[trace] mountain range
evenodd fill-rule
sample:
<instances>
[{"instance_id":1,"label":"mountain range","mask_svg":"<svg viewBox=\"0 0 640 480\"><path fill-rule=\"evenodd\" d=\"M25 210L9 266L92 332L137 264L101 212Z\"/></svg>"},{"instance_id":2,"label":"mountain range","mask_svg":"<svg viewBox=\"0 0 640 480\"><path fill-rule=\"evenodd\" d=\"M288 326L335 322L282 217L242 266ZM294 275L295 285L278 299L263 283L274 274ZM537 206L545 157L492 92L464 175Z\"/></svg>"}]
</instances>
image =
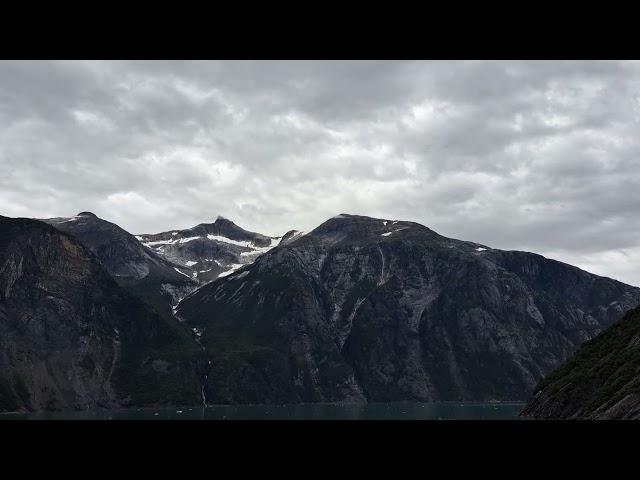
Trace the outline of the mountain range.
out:
<instances>
[{"instance_id":1,"label":"mountain range","mask_svg":"<svg viewBox=\"0 0 640 480\"><path fill-rule=\"evenodd\" d=\"M596 335L628 309L640 303L640 289L531 253L497 250L484 245L447 238L417 223L342 214L330 219L312 231L260 256L255 262L198 289L181 301L176 311L177 317L199 331L212 362L205 391L211 402L224 403L433 400L525 400L540 378L568 357L580 344Z\"/></svg>"},{"instance_id":2,"label":"mountain range","mask_svg":"<svg viewBox=\"0 0 640 480\"><path fill-rule=\"evenodd\" d=\"M245 230L224 217L188 229L136 235L85 211L73 217L39 220L0 218L0 409L92 408L98 406L222 403L380 402L403 400L526 400L544 375L559 367L571 354L640 303L640 289L532 253L494 249L486 245L448 238L414 222L340 214L308 232L292 230L277 238Z\"/></svg>"}]
</instances>

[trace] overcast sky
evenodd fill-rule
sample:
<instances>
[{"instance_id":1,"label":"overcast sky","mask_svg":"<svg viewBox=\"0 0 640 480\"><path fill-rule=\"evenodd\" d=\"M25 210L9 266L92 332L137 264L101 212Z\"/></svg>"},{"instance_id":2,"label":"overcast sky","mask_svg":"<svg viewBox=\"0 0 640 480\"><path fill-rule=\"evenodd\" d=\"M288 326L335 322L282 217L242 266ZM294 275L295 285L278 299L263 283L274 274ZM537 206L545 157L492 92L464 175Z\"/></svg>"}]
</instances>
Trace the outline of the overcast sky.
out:
<instances>
[{"instance_id":1,"label":"overcast sky","mask_svg":"<svg viewBox=\"0 0 640 480\"><path fill-rule=\"evenodd\" d=\"M444 235L500 248L532 251L640 286L640 63L619 62L392 62L268 62L22 62L0 61L0 215L34 217L70 216L86 209L136 234L190 227L223 215L247 229L278 236L290 229L310 230L334 214L348 213L419 222Z\"/></svg>"}]
</instances>

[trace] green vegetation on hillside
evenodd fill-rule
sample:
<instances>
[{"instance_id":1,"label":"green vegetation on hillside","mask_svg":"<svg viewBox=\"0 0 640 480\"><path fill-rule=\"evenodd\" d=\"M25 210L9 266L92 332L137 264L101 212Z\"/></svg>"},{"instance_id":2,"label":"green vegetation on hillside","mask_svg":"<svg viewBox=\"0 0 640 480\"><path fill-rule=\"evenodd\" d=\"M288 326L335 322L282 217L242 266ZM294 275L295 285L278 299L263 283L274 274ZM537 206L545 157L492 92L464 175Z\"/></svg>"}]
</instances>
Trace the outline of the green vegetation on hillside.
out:
<instances>
[{"instance_id":1,"label":"green vegetation on hillside","mask_svg":"<svg viewBox=\"0 0 640 480\"><path fill-rule=\"evenodd\" d=\"M640 307L626 313L622 319L582 346L567 362L544 378L537 387L535 393L544 398L544 404L537 405L535 397L525 410L537 417L537 412L543 409L548 413L557 412L559 417L566 417L569 413L580 418L588 417L599 409L606 410L631 394L640 394Z\"/></svg>"}]
</instances>

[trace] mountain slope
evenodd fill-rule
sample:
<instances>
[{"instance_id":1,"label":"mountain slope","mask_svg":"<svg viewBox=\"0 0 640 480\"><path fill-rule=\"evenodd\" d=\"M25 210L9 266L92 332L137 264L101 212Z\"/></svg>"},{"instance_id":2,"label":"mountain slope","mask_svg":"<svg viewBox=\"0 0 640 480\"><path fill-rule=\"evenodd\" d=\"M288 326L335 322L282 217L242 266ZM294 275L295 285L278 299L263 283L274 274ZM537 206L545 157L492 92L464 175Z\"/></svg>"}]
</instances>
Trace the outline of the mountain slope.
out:
<instances>
[{"instance_id":1,"label":"mountain slope","mask_svg":"<svg viewBox=\"0 0 640 480\"><path fill-rule=\"evenodd\" d=\"M277 245L281 237L270 237L243 229L229 220L219 216L213 224L200 224L192 228L184 230L175 230L154 234L143 234L136 237L144 245L165 259L180 266L180 270L188 273L195 280L201 283L206 283L219 277L227 275L244 265L252 262L260 255Z\"/></svg>"},{"instance_id":2,"label":"mountain slope","mask_svg":"<svg viewBox=\"0 0 640 480\"><path fill-rule=\"evenodd\" d=\"M258 402L440 400L525 400L541 377L568 357L578 346L612 323L621 312L640 303L640 289L534 254L498 250L477 244L446 238L414 222L383 220L351 215L338 215L306 234L300 234L258 258L255 262L190 294L178 306L176 315L198 330L212 360L206 392L211 402L252 403Z\"/></svg>"},{"instance_id":3,"label":"mountain slope","mask_svg":"<svg viewBox=\"0 0 640 480\"><path fill-rule=\"evenodd\" d=\"M83 212L71 218L56 218L41 220L62 231L71 234L96 255L99 261L111 276L121 285L161 312L165 312L182 297L196 288L198 283L191 279L189 274L181 273L177 267L143 246L135 237L115 224L104 220L89 212Z\"/></svg>"},{"instance_id":4,"label":"mountain slope","mask_svg":"<svg viewBox=\"0 0 640 480\"><path fill-rule=\"evenodd\" d=\"M0 216L0 410L80 409L132 405L199 403L200 399L200 372L203 361L201 348L185 328L150 311L142 302L119 287L101 265L96 257L73 237L42 222L28 219L13 219Z\"/></svg>"},{"instance_id":5,"label":"mountain slope","mask_svg":"<svg viewBox=\"0 0 640 480\"><path fill-rule=\"evenodd\" d=\"M537 387L534 395L522 412L523 416L546 419L640 419L640 307L625 314L623 318L596 337L583 345L571 358L543 379Z\"/></svg>"}]
</instances>

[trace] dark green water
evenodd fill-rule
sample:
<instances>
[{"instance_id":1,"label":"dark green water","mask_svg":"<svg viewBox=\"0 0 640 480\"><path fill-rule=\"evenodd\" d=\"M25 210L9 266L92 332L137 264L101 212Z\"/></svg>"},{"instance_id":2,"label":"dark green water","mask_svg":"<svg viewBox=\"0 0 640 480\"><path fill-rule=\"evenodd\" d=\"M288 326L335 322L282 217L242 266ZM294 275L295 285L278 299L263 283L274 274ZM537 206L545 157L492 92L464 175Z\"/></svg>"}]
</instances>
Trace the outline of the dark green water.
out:
<instances>
[{"instance_id":1,"label":"dark green water","mask_svg":"<svg viewBox=\"0 0 640 480\"><path fill-rule=\"evenodd\" d=\"M348 420L510 420L517 419L518 413L523 407L524 403L467 403L448 402L444 403L398 403L343 405L328 404L278 405L210 406L205 408L199 407L180 407L153 409L137 409L55 412L0 415L0 420L164 420Z\"/></svg>"}]
</instances>

